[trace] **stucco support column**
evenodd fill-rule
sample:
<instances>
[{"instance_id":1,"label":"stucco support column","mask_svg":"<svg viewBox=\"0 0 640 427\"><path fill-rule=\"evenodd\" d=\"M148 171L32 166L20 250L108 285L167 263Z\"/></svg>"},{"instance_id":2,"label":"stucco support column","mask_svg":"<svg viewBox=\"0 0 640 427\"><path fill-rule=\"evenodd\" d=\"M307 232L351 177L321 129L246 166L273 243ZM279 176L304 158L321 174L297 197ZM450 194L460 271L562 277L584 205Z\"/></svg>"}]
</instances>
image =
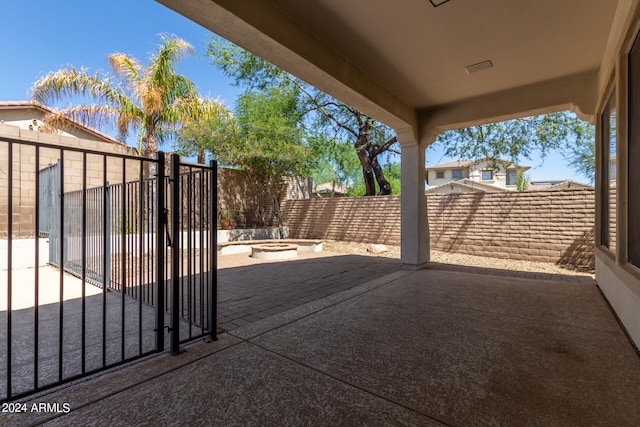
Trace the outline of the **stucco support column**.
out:
<instances>
[{"instance_id":1,"label":"stucco support column","mask_svg":"<svg viewBox=\"0 0 640 427\"><path fill-rule=\"evenodd\" d=\"M420 269L425 267L429 261L429 232L425 188L425 146L420 144L414 130L410 128L396 131L401 147L401 261L407 269Z\"/></svg>"}]
</instances>

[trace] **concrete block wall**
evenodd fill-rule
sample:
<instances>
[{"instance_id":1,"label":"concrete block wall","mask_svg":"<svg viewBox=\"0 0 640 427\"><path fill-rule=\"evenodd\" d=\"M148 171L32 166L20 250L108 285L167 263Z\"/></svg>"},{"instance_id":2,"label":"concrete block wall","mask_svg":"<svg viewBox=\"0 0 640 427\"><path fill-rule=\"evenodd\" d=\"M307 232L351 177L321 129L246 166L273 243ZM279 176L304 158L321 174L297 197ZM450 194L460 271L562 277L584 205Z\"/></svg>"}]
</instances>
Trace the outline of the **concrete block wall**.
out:
<instances>
[{"instance_id":1,"label":"concrete block wall","mask_svg":"<svg viewBox=\"0 0 640 427\"><path fill-rule=\"evenodd\" d=\"M350 197L330 198L319 198L303 200L290 200L283 202L282 210L286 225L290 227L290 238L328 239L372 243L381 243L395 245L400 245L400 196L379 196L355 198Z\"/></svg>"},{"instance_id":2,"label":"concrete block wall","mask_svg":"<svg viewBox=\"0 0 640 427\"><path fill-rule=\"evenodd\" d=\"M58 162L60 158L60 148L40 148L38 165L36 162L36 150L33 145L13 143L12 148L12 215L13 235L17 237L33 236L35 232L35 201L37 196L35 184L38 171ZM104 141L87 140L74 137L30 131L7 125L0 125L0 237L6 237L8 225L8 186L9 144L2 136L26 141L46 143L63 148L81 148L99 151L107 154L117 154L136 155L136 149L122 144L117 144ZM72 151L64 151L64 180L65 192L82 189L83 158L81 153ZM87 189L103 185L103 155L88 154L87 159ZM111 183L118 183L123 181L122 159L107 157L107 180ZM137 161L127 161L125 176L126 181L138 179L139 171Z\"/></svg>"},{"instance_id":3,"label":"concrete block wall","mask_svg":"<svg viewBox=\"0 0 640 427\"><path fill-rule=\"evenodd\" d=\"M8 196L9 144L3 137L33 142L39 142L57 146L61 148L84 148L107 154L107 180L109 184L134 181L139 180L140 162L134 159L126 160L123 174L123 162L121 158L110 157L109 154L137 155L136 149L127 145L31 131L0 124L0 238L5 238L8 230ZM29 237L35 234L36 177L39 171L50 165L55 165L60 160L60 149L40 147L37 165L35 145L14 143L12 147L12 233L14 237ZM277 223L271 197L266 188L252 181L250 177L240 170L218 168L218 209L232 209L237 212L236 220L239 227L253 227L270 226ZM83 156L81 152L64 150L64 192L82 190ZM88 154L86 161L87 189L103 186L104 157L100 154ZM308 179L297 180L289 178L283 191L285 198L300 197L310 197L311 186ZM170 157L166 156L167 167L165 173L169 174Z\"/></svg>"},{"instance_id":4,"label":"concrete block wall","mask_svg":"<svg viewBox=\"0 0 640 427\"><path fill-rule=\"evenodd\" d=\"M427 196L428 214L432 249L443 251L510 259L550 262L582 269L594 269L594 217L595 205L593 188L576 190L486 193L436 194ZM286 201L283 206L284 214L292 238L319 238L399 245L400 239L400 196L386 196L367 198L341 198Z\"/></svg>"}]
</instances>

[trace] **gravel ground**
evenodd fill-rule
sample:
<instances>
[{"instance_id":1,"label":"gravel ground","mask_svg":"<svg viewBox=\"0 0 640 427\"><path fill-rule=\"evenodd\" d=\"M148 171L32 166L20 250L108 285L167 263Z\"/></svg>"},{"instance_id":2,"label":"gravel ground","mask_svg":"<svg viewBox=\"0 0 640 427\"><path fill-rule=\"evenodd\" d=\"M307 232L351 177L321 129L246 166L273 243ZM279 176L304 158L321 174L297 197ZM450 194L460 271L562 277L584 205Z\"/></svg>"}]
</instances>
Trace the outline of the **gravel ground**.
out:
<instances>
[{"instance_id":1,"label":"gravel ground","mask_svg":"<svg viewBox=\"0 0 640 427\"><path fill-rule=\"evenodd\" d=\"M478 256L456 253L450 253L432 250L431 253L431 261L440 263L507 270L559 274L569 274L571 275L582 274L593 277L592 272L578 272L550 263L482 257ZM329 252L343 253L361 255L386 257L400 259L400 246L386 245L387 251L380 253L371 252L373 244L327 240L323 240L323 250Z\"/></svg>"}]
</instances>

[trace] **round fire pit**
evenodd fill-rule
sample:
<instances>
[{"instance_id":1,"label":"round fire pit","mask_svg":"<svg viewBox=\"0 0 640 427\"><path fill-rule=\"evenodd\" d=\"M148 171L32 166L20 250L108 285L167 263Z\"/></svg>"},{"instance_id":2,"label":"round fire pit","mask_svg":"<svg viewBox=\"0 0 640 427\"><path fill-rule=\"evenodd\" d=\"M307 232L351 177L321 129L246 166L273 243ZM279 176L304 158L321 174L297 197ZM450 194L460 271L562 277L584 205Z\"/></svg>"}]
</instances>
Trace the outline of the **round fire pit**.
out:
<instances>
[{"instance_id":1,"label":"round fire pit","mask_svg":"<svg viewBox=\"0 0 640 427\"><path fill-rule=\"evenodd\" d=\"M271 260L276 259L288 259L297 257L297 251L298 245L285 243L264 243L264 244L251 245L251 257L259 259L267 259Z\"/></svg>"}]
</instances>

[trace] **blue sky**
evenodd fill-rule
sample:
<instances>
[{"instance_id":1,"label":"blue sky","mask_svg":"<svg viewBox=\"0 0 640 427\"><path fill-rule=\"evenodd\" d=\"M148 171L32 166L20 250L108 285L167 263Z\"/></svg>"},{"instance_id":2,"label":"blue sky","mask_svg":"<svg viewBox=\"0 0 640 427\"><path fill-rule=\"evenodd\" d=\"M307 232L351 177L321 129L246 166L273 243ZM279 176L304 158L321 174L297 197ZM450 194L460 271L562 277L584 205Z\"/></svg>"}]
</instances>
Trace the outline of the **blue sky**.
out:
<instances>
[{"instance_id":1,"label":"blue sky","mask_svg":"<svg viewBox=\"0 0 640 427\"><path fill-rule=\"evenodd\" d=\"M35 81L49 72L71 65L87 68L91 71L108 70L106 59L107 55L114 52L122 52L134 56L144 63L149 55L159 43L161 34L174 34L186 40L196 48L199 56L185 59L178 65L178 71L196 83L202 95L218 98L231 108L239 91L229 80L208 63L204 52L211 35L209 31L190 21L152 0L130 0L94 1L64 0L60 1L42 0L23 0L3 2L0 20L0 40L3 40L2 61L0 67L0 100L26 100L30 98L30 88ZM525 160L521 163L533 166L529 173L531 179L569 178L582 182L586 180L570 171L560 153L551 153L543 163L537 154L533 152L532 161ZM449 160L434 150L427 150L427 165Z\"/></svg>"},{"instance_id":2,"label":"blue sky","mask_svg":"<svg viewBox=\"0 0 640 427\"><path fill-rule=\"evenodd\" d=\"M174 34L186 40L194 46L200 56L183 59L177 69L196 83L202 94L223 100L231 108L239 89L231 86L230 81L207 62L204 52L212 33L152 0L116 0L91 2L75 0L49 1L45 0L22 0L4 2L0 22L0 38L3 42L2 63L0 67L0 100L27 100L30 96L30 88L35 81L49 72L70 65L87 68L92 71L103 70L108 72L107 55L114 52L121 52L134 56L144 63L152 51L160 44L160 34Z\"/></svg>"}]
</instances>

